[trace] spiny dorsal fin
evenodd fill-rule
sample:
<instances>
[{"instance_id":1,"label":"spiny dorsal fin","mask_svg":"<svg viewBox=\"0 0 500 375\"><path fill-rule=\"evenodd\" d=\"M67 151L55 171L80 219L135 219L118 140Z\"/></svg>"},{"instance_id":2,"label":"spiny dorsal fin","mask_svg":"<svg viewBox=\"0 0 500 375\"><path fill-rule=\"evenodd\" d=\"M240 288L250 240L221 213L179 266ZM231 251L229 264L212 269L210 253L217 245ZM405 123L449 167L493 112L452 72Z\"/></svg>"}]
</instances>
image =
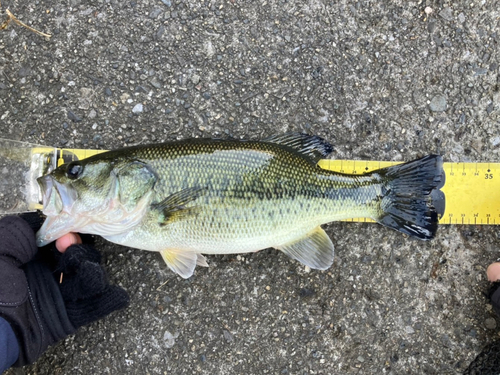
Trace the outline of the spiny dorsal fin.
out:
<instances>
[{"instance_id":1,"label":"spiny dorsal fin","mask_svg":"<svg viewBox=\"0 0 500 375\"><path fill-rule=\"evenodd\" d=\"M293 148L296 151L311 158L316 163L321 159L329 155L333 150L332 145L318 136L313 136L301 133L287 133L285 134L272 136L263 140L264 142L275 143Z\"/></svg>"},{"instance_id":2,"label":"spiny dorsal fin","mask_svg":"<svg viewBox=\"0 0 500 375\"><path fill-rule=\"evenodd\" d=\"M329 237L321 227L317 227L306 235L290 243L277 247L277 249L282 251L290 257L297 260L313 269L325 270L332 265L334 257L334 247Z\"/></svg>"},{"instance_id":3,"label":"spiny dorsal fin","mask_svg":"<svg viewBox=\"0 0 500 375\"><path fill-rule=\"evenodd\" d=\"M153 204L151 208L164 214L161 220L161 225L166 225L170 222L181 219L187 215L195 214L197 210L197 207L186 207L188 203L192 202L201 196L206 193L206 188L202 187L190 187L177 192L169 196L161 202Z\"/></svg>"}]
</instances>

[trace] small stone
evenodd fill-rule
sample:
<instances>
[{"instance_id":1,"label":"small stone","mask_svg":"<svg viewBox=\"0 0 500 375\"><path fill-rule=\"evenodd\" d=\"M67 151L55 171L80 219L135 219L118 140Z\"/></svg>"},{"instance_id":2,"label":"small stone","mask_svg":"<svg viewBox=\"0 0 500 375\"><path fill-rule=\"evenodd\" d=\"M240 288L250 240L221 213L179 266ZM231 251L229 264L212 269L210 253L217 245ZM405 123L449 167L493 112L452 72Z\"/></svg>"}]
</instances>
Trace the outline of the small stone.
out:
<instances>
[{"instance_id":1,"label":"small stone","mask_svg":"<svg viewBox=\"0 0 500 375\"><path fill-rule=\"evenodd\" d=\"M460 23L464 23L466 18L464 14L462 13L461 12L458 16L458 20Z\"/></svg>"},{"instance_id":2,"label":"small stone","mask_svg":"<svg viewBox=\"0 0 500 375\"><path fill-rule=\"evenodd\" d=\"M167 6L167 7L171 7L172 5L171 0L161 0L163 4Z\"/></svg>"},{"instance_id":3,"label":"small stone","mask_svg":"<svg viewBox=\"0 0 500 375\"><path fill-rule=\"evenodd\" d=\"M199 83L200 79L200 76L196 74L193 74L192 78L191 76L191 80L195 85Z\"/></svg>"},{"instance_id":4,"label":"small stone","mask_svg":"<svg viewBox=\"0 0 500 375\"><path fill-rule=\"evenodd\" d=\"M433 9L431 7L427 6L424 10L424 12L428 15L430 15L433 11Z\"/></svg>"},{"instance_id":5,"label":"small stone","mask_svg":"<svg viewBox=\"0 0 500 375\"><path fill-rule=\"evenodd\" d=\"M156 88L159 89L161 88L161 82L155 77L150 80L151 85Z\"/></svg>"},{"instance_id":6,"label":"small stone","mask_svg":"<svg viewBox=\"0 0 500 375\"><path fill-rule=\"evenodd\" d=\"M134 114L138 114L143 112L143 104L139 103L137 104L133 107L132 111Z\"/></svg>"},{"instance_id":7,"label":"small stone","mask_svg":"<svg viewBox=\"0 0 500 375\"><path fill-rule=\"evenodd\" d=\"M306 288L301 288L299 292L299 296L303 298L313 296L315 294L315 290L314 289Z\"/></svg>"},{"instance_id":8,"label":"small stone","mask_svg":"<svg viewBox=\"0 0 500 375\"><path fill-rule=\"evenodd\" d=\"M172 348L175 344L175 338L179 337L178 336L178 334L174 335L168 331L165 331L164 336L165 346L168 348Z\"/></svg>"},{"instance_id":9,"label":"small stone","mask_svg":"<svg viewBox=\"0 0 500 375\"><path fill-rule=\"evenodd\" d=\"M414 328L410 326L406 326L405 329L406 333L411 334L415 333L415 332Z\"/></svg>"},{"instance_id":10,"label":"small stone","mask_svg":"<svg viewBox=\"0 0 500 375\"><path fill-rule=\"evenodd\" d=\"M162 10L163 9L158 8L154 9L154 10L150 12L149 17L149 18L154 19L155 19L161 14Z\"/></svg>"},{"instance_id":11,"label":"small stone","mask_svg":"<svg viewBox=\"0 0 500 375\"><path fill-rule=\"evenodd\" d=\"M488 329L495 329L497 326L496 320L493 318L489 318L485 320L485 327Z\"/></svg>"},{"instance_id":12,"label":"small stone","mask_svg":"<svg viewBox=\"0 0 500 375\"><path fill-rule=\"evenodd\" d=\"M479 67L474 69L476 77L478 75L483 75L487 74L488 70L487 68L481 68Z\"/></svg>"},{"instance_id":13,"label":"small stone","mask_svg":"<svg viewBox=\"0 0 500 375\"><path fill-rule=\"evenodd\" d=\"M442 112L446 110L447 108L447 100L445 96L440 94L438 94L432 98L430 103L429 106L431 111L436 112Z\"/></svg>"},{"instance_id":14,"label":"small stone","mask_svg":"<svg viewBox=\"0 0 500 375\"><path fill-rule=\"evenodd\" d=\"M360 356L358 356L357 359L357 361L363 363L365 361L364 357Z\"/></svg>"},{"instance_id":15,"label":"small stone","mask_svg":"<svg viewBox=\"0 0 500 375\"><path fill-rule=\"evenodd\" d=\"M223 330L223 334L226 341L229 342L233 342L234 340L234 338L232 334L228 331L227 330Z\"/></svg>"},{"instance_id":16,"label":"small stone","mask_svg":"<svg viewBox=\"0 0 500 375\"><path fill-rule=\"evenodd\" d=\"M490 139L490 142L493 147L496 147L500 145L500 136L496 135L498 136L496 136Z\"/></svg>"},{"instance_id":17,"label":"small stone","mask_svg":"<svg viewBox=\"0 0 500 375\"><path fill-rule=\"evenodd\" d=\"M439 12L439 16L448 21L452 21L453 19L452 11L450 7L447 7L445 8Z\"/></svg>"},{"instance_id":18,"label":"small stone","mask_svg":"<svg viewBox=\"0 0 500 375\"><path fill-rule=\"evenodd\" d=\"M69 110L68 109L67 115L68 119L72 120L74 122L79 122L83 120L73 112Z\"/></svg>"},{"instance_id":19,"label":"small stone","mask_svg":"<svg viewBox=\"0 0 500 375\"><path fill-rule=\"evenodd\" d=\"M107 87L108 88L105 88L104 92L107 97L108 95L108 97L112 95L112 93L111 89Z\"/></svg>"},{"instance_id":20,"label":"small stone","mask_svg":"<svg viewBox=\"0 0 500 375\"><path fill-rule=\"evenodd\" d=\"M67 122L63 122L63 129L68 129L69 125Z\"/></svg>"},{"instance_id":21,"label":"small stone","mask_svg":"<svg viewBox=\"0 0 500 375\"><path fill-rule=\"evenodd\" d=\"M25 77L29 75L30 73L30 68L28 67L23 67L19 69L18 74L21 77Z\"/></svg>"},{"instance_id":22,"label":"small stone","mask_svg":"<svg viewBox=\"0 0 500 375\"><path fill-rule=\"evenodd\" d=\"M97 115L96 111L93 108L89 113L88 117L92 119L96 117Z\"/></svg>"}]
</instances>

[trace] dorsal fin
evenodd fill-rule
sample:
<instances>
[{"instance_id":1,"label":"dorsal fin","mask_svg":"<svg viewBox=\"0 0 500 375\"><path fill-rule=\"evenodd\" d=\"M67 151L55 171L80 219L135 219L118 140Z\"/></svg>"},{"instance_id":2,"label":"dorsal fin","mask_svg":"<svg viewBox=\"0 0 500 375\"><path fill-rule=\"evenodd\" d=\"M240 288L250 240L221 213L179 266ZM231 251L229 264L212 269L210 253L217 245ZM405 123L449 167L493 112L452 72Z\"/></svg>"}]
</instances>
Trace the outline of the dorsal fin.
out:
<instances>
[{"instance_id":1,"label":"dorsal fin","mask_svg":"<svg viewBox=\"0 0 500 375\"><path fill-rule=\"evenodd\" d=\"M301 133L287 133L285 134L272 136L263 140L264 142L275 143L293 148L296 151L312 159L316 163L321 159L329 155L333 150L332 145L318 136L313 136Z\"/></svg>"}]
</instances>

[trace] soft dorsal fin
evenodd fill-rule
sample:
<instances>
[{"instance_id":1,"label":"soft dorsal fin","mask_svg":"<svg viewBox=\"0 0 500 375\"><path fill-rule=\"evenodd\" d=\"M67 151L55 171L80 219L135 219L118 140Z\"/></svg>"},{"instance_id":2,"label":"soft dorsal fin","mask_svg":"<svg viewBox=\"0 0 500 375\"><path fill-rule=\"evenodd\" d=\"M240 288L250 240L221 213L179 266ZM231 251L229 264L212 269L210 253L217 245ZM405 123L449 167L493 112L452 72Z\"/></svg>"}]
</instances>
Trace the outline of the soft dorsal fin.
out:
<instances>
[{"instance_id":1,"label":"soft dorsal fin","mask_svg":"<svg viewBox=\"0 0 500 375\"><path fill-rule=\"evenodd\" d=\"M264 142L275 143L293 148L296 151L311 158L316 163L321 159L329 155L333 150L333 146L323 139L318 136L313 136L301 133L287 133L285 134L272 136L263 140Z\"/></svg>"},{"instance_id":2,"label":"soft dorsal fin","mask_svg":"<svg viewBox=\"0 0 500 375\"><path fill-rule=\"evenodd\" d=\"M316 227L315 229L304 236L290 243L282 245L276 248L282 251L290 257L313 269L325 270L332 265L334 258L334 247L329 237L321 227Z\"/></svg>"}]
</instances>

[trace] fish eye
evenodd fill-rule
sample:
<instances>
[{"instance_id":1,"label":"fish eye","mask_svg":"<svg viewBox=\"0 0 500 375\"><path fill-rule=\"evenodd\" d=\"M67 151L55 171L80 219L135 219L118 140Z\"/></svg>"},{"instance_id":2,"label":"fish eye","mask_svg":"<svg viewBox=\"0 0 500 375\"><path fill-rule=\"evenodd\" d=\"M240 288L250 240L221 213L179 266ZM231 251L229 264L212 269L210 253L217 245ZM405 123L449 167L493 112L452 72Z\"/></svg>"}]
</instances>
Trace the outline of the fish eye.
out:
<instances>
[{"instance_id":1,"label":"fish eye","mask_svg":"<svg viewBox=\"0 0 500 375\"><path fill-rule=\"evenodd\" d=\"M83 171L83 166L80 164L76 162L72 162L67 166L66 173L67 177L71 179L75 179L79 177Z\"/></svg>"}]
</instances>

